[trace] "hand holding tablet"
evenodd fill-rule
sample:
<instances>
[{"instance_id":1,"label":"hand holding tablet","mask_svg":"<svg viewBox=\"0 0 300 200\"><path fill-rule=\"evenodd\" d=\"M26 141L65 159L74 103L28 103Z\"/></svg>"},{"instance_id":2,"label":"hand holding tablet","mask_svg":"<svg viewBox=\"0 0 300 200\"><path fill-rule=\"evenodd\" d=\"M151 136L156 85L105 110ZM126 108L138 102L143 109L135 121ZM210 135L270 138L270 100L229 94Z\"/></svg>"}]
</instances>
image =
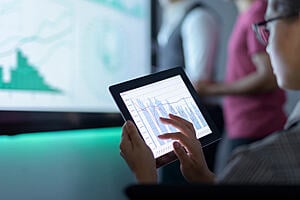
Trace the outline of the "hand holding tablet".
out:
<instances>
[{"instance_id":1,"label":"hand holding tablet","mask_svg":"<svg viewBox=\"0 0 300 200\"><path fill-rule=\"evenodd\" d=\"M125 120L132 120L135 124L140 134L145 142L150 148L156 160L156 167L160 167L177 159L173 149L173 139L162 140L158 136L162 134L177 132L179 131L176 126L164 123L160 119L161 117L165 118L169 118L169 113L178 116L192 123L195 130L196 138L200 140L203 147L219 139L220 136L214 124L208 115L191 83L188 79L182 68L178 67L138 78L111 86L109 89Z\"/></svg>"}]
</instances>

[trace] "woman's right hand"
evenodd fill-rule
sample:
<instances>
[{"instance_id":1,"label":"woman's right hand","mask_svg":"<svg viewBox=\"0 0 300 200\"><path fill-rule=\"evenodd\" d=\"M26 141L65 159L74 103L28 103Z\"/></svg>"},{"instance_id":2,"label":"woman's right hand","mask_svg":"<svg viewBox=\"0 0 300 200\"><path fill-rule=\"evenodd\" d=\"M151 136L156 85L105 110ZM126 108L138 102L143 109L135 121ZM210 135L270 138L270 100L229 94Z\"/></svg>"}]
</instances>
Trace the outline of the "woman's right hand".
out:
<instances>
[{"instance_id":1,"label":"woman's right hand","mask_svg":"<svg viewBox=\"0 0 300 200\"><path fill-rule=\"evenodd\" d=\"M178 129L181 132L168 133L158 136L161 139L169 139L178 140L173 143L175 152L181 164L181 170L184 177L190 182L205 182L210 183L214 182L214 174L208 169L206 161L203 153L202 148L200 141L196 137L196 133L192 123L180 117L170 114L169 113L169 118L160 118L161 122L165 124L171 125Z\"/></svg>"}]
</instances>

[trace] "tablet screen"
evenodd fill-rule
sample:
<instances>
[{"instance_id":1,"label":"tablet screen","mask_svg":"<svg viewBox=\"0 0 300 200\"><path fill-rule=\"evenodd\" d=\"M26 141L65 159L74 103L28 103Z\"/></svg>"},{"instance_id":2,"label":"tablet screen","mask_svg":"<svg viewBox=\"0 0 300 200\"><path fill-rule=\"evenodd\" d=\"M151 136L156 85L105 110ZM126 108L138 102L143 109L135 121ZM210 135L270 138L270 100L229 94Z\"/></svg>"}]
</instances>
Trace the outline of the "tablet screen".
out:
<instances>
[{"instance_id":1,"label":"tablet screen","mask_svg":"<svg viewBox=\"0 0 300 200\"><path fill-rule=\"evenodd\" d=\"M173 151L172 140L163 140L158 138L157 136L164 133L176 132L178 130L172 126L161 123L158 117L168 117L169 113L179 116L193 123L196 133L196 138L201 138L212 133L212 131L208 125L207 122L188 89L180 74L175 76L171 77L133 89L121 92L120 95L139 131L146 143L152 150L155 158L159 157Z\"/></svg>"},{"instance_id":2,"label":"tablet screen","mask_svg":"<svg viewBox=\"0 0 300 200\"><path fill-rule=\"evenodd\" d=\"M181 117L192 123L196 132L196 136L200 141L203 148L221 139L220 134L200 100L198 95L184 71L182 67L175 67L170 69L140 77L134 79L111 85L109 89L117 105L120 110L124 120L132 120L135 124L140 134L146 143L151 149L156 159L156 167L158 168L178 159L173 150L173 141L160 139L157 136L161 134L180 131L173 126L164 124L160 121L160 117L167 117L170 113Z\"/></svg>"}]
</instances>

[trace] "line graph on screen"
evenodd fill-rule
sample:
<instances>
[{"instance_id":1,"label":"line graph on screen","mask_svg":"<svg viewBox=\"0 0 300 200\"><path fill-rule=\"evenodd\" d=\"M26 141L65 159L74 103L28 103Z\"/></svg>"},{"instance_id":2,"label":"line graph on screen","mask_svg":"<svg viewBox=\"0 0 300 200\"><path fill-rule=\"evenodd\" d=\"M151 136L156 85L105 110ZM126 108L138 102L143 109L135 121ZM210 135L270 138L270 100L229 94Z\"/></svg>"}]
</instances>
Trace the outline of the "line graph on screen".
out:
<instances>
[{"instance_id":1,"label":"line graph on screen","mask_svg":"<svg viewBox=\"0 0 300 200\"><path fill-rule=\"evenodd\" d=\"M210 132L208 125L203 115L180 77L176 76L165 80L142 87L121 93L121 96L129 111L132 117L148 145L153 149L160 149L168 143L170 144L168 140L160 140L157 136L164 133L177 132L177 129L169 125L164 124L160 121L159 117L168 117L169 113L179 116L191 122L196 130L197 138ZM172 147L169 145L163 150L168 150Z\"/></svg>"}]
</instances>

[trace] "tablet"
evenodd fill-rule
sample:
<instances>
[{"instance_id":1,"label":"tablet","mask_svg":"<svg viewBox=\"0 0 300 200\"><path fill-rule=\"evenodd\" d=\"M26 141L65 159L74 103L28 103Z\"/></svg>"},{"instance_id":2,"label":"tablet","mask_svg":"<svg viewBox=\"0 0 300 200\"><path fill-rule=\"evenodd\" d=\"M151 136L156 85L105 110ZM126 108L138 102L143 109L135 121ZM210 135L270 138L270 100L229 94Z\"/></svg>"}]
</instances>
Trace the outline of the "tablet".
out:
<instances>
[{"instance_id":1,"label":"tablet","mask_svg":"<svg viewBox=\"0 0 300 200\"><path fill-rule=\"evenodd\" d=\"M177 158L173 150L172 140L161 140L157 136L164 133L176 132L178 130L172 126L161 123L158 117L168 117L169 113L179 116L193 123L196 132L196 136L204 147L220 139L220 134L217 130L215 125L206 111L190 81L181 67L178 67L155 73L127 81L110 86L109 89L121 113L124 120L132 120L135 124L140 134L146 143L151 149L156 160L156 164L157 168L176 160Z\"/></svg>"}]
</instances>

